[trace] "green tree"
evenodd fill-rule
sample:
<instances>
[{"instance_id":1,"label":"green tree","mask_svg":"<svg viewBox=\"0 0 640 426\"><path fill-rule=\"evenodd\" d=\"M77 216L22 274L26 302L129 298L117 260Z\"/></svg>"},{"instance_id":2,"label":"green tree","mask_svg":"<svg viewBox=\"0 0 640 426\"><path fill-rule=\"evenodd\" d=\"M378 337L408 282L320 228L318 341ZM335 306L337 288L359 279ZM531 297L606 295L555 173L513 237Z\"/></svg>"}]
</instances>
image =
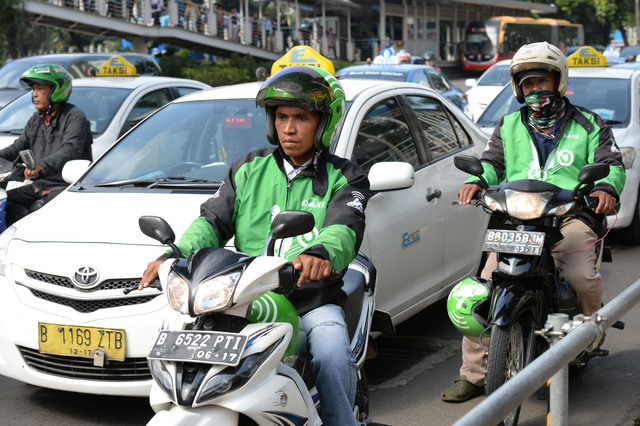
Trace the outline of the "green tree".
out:
<instances>
[{"instance_id":1,"label":"green tree","mask_svg":"<svg viewBox=\"0 0 640 426\"><path fill-rule=\"evenodd\" d=\"M18 57L18 43L21 35L26 27L26 23L25 15L21 0L0 0L0 16L2 16L2 24L0 27L0 55L4 61L7 56Z\"/></svg>"}]
</instances>

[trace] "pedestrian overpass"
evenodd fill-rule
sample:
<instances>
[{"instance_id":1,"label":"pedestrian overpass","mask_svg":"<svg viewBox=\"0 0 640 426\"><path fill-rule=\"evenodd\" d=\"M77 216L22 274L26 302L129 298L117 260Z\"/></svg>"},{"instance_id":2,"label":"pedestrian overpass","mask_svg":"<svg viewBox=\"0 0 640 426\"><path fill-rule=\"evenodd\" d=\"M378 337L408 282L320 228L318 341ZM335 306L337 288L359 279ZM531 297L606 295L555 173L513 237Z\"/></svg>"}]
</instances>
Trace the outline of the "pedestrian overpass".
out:
<instances>
[{"instance_id":1,"label":"pedestrian overpass","mask_svg":"<svg viewBox=\"0 0 640 426\"><path fill-rule=\"evenodd\" d=\"M150 0L138 0L136 4L138 19L129 21L129 11L126 6L126 0L118 0L114 3L107 0L53 0L48 2L40 0L24 0L24 8L28 21L35 24L66 29L72 31L98 36L108 37L110 36L124 38L133 42L133 52L148 53L147 42L152 41L228 58L233 53L252 56L258 59L272 61L277 60L282 54L239 42L212 36L217 33L215 26L216 18L207 21L213 25L206 24L203 32L190 31L179 25L178 2L169 0L169 26L153 26Z\"/></svg>"}]
</instances>

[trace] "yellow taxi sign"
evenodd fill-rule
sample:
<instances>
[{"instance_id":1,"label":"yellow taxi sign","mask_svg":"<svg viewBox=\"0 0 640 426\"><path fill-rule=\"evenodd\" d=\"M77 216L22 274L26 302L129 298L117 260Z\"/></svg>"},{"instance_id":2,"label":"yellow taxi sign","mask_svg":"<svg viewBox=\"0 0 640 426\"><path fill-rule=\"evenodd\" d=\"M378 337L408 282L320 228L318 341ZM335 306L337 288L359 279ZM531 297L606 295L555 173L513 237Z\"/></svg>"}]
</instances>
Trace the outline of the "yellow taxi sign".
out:
<instances>
[{"instance_id":1,"label":"yellow taxi sign","mask_svg":"<svg viewBox=\"0 0 640 426\"><path fill-rule=\"evenodd\" d=\"M320 54L311 47L302 45L303 46L295 46L292 48L273 64L271 71L271 75L275 74L278 71L289 66L306 65L316 66L334 75L335 75L335 68L332 62Z\"/></svg>"},{"instance_id":2,"label":"yellow taxi sign","mask_svg":"<svg viewBox=\"0 0 640 426\"><path fill-rule=\"evenodd\" d=\"M600 53L594 48L590 46L583 46L567 58L569 68L570 67L585 67L589 66L596 67L603 67L608 65L607 62L606 57Z\"/></svg>"},{"instance_id":3,"label":"yellow taxi sign","mask_svg":"<svg viewBox=\"0 0 640 426\"><path fill-rule=\"evenodd\" d=\"M136 76L137 74L136 68L122 56L113 56L106 61L98 70L98 76L117 76L121 77L126 76Z\"/></svg>"}]
</instances>

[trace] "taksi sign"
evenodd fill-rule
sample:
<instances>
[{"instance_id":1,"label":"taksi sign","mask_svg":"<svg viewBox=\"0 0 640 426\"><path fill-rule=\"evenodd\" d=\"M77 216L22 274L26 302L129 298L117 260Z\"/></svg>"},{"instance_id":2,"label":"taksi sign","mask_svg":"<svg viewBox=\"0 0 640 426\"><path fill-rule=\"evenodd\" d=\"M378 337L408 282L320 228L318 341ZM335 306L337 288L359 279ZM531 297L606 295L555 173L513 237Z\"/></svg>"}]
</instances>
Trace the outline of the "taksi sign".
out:
<instances>
[{"instance_id":1,"label":"taksi sign","mask_svg":"<svg viewBox=\"0 0 640 426\"><path fill-rule=\"evenodd\" d=\"M320 54L309 46L295 46L273 64L271 71L271 76L285 67L292 66L309 65L318 67L325 70L335 76L335 68L332 62Z\"/></svg>"},{"instance_id":2,"label":"taksi sign","mask_svg":"<svg viewBox=\"0 0 640 426\"><path fill-rule=\"evenodd\" d=\"M606 57L598 52L597 50L590 46L583 46L567 58L568 65L571 67L583 67L587 66L600 67L608 66L607 62Z\"/></svg>"}]
</instances>

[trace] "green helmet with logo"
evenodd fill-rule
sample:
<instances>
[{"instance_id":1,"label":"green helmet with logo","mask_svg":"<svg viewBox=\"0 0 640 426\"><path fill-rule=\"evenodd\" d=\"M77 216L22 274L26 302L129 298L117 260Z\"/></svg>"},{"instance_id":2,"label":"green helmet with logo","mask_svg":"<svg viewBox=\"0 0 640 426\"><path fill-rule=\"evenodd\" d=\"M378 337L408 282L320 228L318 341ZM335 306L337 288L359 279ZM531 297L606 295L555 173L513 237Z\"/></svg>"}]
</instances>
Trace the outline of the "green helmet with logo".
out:
<instances>
[{"instance_id":1,"label":"green helmet with logo","mask_svg":"<svg viewBox=\"0 0 640 426\"><path fill-rule=\"evenodd\" d=\"M476 342L479 342L479 337L488 326L486 318L486 311L490 302L489 294L490 290L485 280L477 278L467 278L455 286L452 290L447 300L447 312L450 319L454 326L463 334Z\"/></svg>"},{"instance_id":2,"label":"green helmet with logo","mask_svg":"<svg viewBox=\"0 0 640 426\"><path fill-rule=\"evenodd\" d=\"M298 106L310 111L316 111L320 113L321 119L314 140L316 150L321 151L329 147L337 137L343 124L346 104L344 90L336 78L330 73L318 67L301 65L287 67L274 74L263 84L256 98L256 104L267 111L267 137L270 143L277 145L279 141L275 127L275 111L277 106L284 105Z\"/></svg>"},{"instance_id":3,"label":"green helmet with logo","mask_svg":"<svg viewBox=\"0 0 640 426\"><path fill-rule=\"evenodd\" d=\"M60 103L68 101L70 97L72 88L71 79L71 75L62 67L58 65L47 64L33 66L21 75L20 82L25 86L32 87L33 84L47 84L53 86L49 94L49 101L52 103Z\"/></svg>"}]
</instances>

